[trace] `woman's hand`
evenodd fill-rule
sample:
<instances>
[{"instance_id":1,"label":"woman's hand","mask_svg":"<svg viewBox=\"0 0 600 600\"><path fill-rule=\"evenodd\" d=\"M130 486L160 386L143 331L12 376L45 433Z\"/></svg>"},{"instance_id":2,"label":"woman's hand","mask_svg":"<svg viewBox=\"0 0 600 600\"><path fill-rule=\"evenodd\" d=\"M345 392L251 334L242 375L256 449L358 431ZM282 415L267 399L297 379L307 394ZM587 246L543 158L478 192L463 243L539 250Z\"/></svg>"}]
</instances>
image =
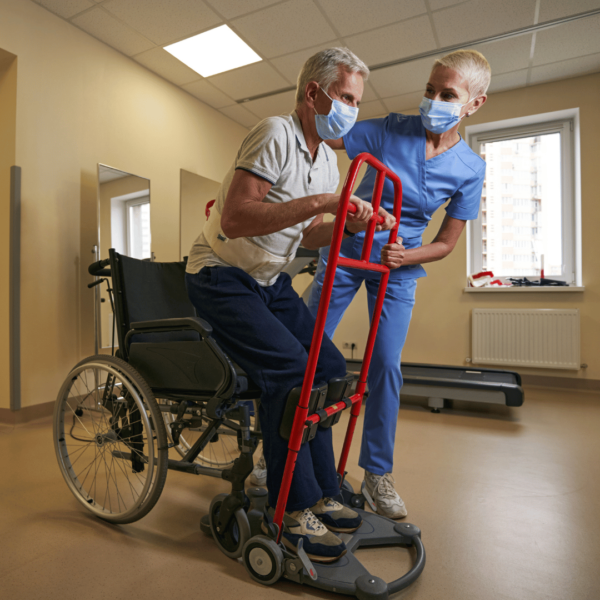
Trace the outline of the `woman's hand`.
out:
<instances>
[{"instance_id":1,"label":"woman's hand","mask_svg":"<svg viewBox=\"0 0 600 600\"><path fill-rule=\"evenodd\" d=\"M381 263L391 269L395 269L401 266L405 257L405 249L402 243L402 238L398 237L394 244L388 244L383 247L381 254Z\"/></svg>"}]
</instances>

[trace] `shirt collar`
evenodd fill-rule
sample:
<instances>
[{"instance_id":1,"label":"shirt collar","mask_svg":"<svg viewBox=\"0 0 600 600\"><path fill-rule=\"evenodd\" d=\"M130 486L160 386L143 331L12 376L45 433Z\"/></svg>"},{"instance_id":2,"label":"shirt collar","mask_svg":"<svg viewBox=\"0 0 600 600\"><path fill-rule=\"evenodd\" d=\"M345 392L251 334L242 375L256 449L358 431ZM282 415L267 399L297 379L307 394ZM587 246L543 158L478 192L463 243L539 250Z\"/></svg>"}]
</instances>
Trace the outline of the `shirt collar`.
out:
<instances>
[{"instance_id":1,"label":"shirt collar","mask_svg":"<svg viewBox=\"0 0 600 600\"><path fill-rule=\"evenodd\" d=\"M306 153L313 164L313 168L317 168L320 163L324 160L329 161L326 149L323 142L320 143L316 158L314 162L312 160L312 156L307 146L301 123L296 111L292 111L291 115L294 126L297 143L299 148Z\"/></svg>"}]
</instances>

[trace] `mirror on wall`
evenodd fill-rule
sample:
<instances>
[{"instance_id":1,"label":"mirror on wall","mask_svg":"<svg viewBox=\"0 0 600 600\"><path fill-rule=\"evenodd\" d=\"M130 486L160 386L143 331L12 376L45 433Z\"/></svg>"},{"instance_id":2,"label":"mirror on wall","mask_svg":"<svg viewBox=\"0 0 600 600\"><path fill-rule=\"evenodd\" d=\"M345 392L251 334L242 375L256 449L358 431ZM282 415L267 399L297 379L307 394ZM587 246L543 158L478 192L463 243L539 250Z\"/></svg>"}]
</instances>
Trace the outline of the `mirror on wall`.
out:
<instances>
[{"instance_id":1,"label":"mirror on wall","mask_svg":"<svg viewBox=\"0 0 600 600\"><path fill-rule=\"evenodd\" d=\"M99 259L108 258L110 247L122 254L144 260L152 260L151 239L150 198L150 180L98 163L98 185ZM104 284L101 288L100 331L101 348L111 348L113 341L113 314Z\"/></svg>"},{"instance_id":2,"label":"mirror on wall","mask_svg":"<svg viewBox=\"0 0 600 600\"><path fill-rule=\"evenodd\" d=\"M220 186L220 183L185 170L181 168L180 175L180 259L188 255L193 244L200 233L206 220L205 211L206 206L209 201L215 199Z\"/></svg>"}]
</instances>

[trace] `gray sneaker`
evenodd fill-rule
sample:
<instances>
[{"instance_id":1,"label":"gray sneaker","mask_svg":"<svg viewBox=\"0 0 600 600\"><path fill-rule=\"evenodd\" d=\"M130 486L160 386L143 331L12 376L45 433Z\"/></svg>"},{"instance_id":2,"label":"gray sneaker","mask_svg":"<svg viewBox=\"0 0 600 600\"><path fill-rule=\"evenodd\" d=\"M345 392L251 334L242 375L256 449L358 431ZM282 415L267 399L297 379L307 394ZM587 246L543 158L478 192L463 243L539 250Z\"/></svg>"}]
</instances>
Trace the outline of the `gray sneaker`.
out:
<instances>
[{"instance_id":1,"label":"gray sneaker","mask_svg":"<svg viewBox=\"0 0 600 600\"><path fill-rule=\"evenodd\" d=\"M309 509L284 513L282 535L281 539L284 545L296 553L299 540L303 538L303 548L307 555L313 562L326 563L334 562L346 553L346 547L343 541L323 525ZM269 510L271 515L275 514L272 506ZM263 521L262 530L266 533L266 527Z\"/></svg>"},{"instance_id":2,"label":"gray sneaker","mask_svg":"<svg viewBox=\"0 0 600 600\"><path fill-rule=\"evenodd\" d=\"M253 469L249 477L250 483L255 486L265 486L267 481L267 473L266 464L263 453L261 448L260 457Z\"/></svg>"},{"instance_id":3,"label":"gray sneaker","mask_svg":"<svg viewBox=\"0 0 600 600\"><path fill-rule=\"evenodd\" d=\"M394 488L395 482L390 472L380 477L365 470L365 474L364 479L367 491L371 496L377 508L377 513L388 518L397 519L405 517L408 514L404 503Z\"/></svg>"}]
</instances>

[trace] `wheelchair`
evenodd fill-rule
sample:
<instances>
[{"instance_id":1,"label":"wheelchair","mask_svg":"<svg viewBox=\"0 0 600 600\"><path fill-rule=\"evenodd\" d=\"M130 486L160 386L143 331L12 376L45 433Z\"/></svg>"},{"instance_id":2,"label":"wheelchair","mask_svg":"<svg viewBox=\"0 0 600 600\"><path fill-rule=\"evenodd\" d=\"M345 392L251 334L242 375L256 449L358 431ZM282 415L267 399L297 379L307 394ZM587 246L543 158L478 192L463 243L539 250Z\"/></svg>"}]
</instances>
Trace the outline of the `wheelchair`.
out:
<instances>
[{"instance_id":1,"label":"wheelchair","mask_svg":"<svg viewBox=\"0 0 600 600\"><path fill-rule=\"evenodd\" d=\"M372 156L363 153L353 161L342 196L303 387L291 391L279 433L289 440L289 454L274 517L266 509L266 489L245 487L245 481L253 469L253 456L262 438L258 416L260 391L243 370L224 353L212 335L211 325L197 316L185 289L185 263L158 263L134 259L110 250L108 259L92 264L88 271L98 278L90 287L108 280L118 342L116 355L95 355L82 360L71 370L60 389L54 411L53 432L57 459L66 484L83 507L98 517L114 524L129 524L145 516L159 500L169 470L224 479L231 484L231 493L216 495L200 528L212 537L224 554L234 559L241 558L252 579L268 586L282 578L369 600L384 599L414 582L424 569L425 553L417 526L396 522L363 510L365 499L375 508L365 489L356 494L344 477L346 461L365 389L367 372L389 274L388 268L369 262L376 217L368 229L362 261L338 258L349 197L361 164L366 162L378 170L378 197L373 199L374 208L378 208L385 175L393 179L396 189L395 215L399 221L401 190L399 179ZM312 439L318 426L333 426L347 407L352 411L338 470L341 494L336 498L361 512L363 524L354 535L344 534L348 553L335 564L312 564L299 543L297 555L290 552L280 542L283 514L300 445ZM335 270L338 264L381 271L383 277L362 371L355 393L350 395L352 376L314 387L313 382ZM389 584L370 574L353 553L357 548L386 545L413 547L417 553L410 572ZM169 449L175 449L180 458L169 458ZM395 241L397 226L390 235Z\"/></svg>"}]
</instances>

